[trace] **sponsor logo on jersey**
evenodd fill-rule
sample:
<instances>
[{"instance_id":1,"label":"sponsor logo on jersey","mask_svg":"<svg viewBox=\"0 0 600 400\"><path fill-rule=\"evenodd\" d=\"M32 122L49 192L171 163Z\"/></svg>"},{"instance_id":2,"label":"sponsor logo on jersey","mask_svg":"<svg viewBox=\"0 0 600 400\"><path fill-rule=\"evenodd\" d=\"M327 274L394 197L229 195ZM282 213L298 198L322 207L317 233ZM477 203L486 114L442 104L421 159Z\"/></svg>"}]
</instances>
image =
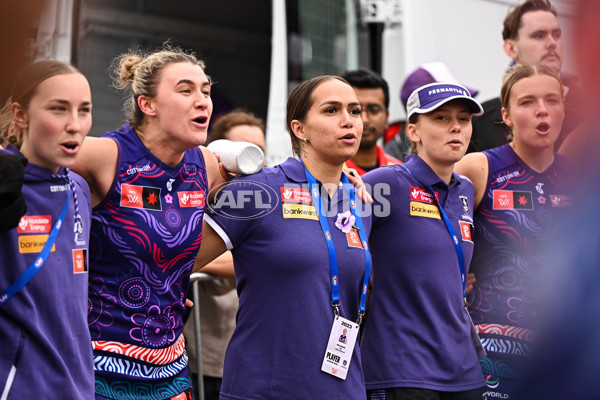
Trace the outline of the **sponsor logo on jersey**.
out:
<instances>
[{"instance_id":1,"label":"sponsor logo on jersey","mask_svg":"<svg viewBox=\"0 0 600 400\"><path fill-rule=\"evenodd\" d=\"M131 175L150 170L151 168L149 164L146 164L146 165L142 167L138 167L138 166L128 168L126 172L127 175Z\"/></svg>"},{"instance_id":2,"label":"sponsor logo on jersey","mask_svg":"<svg viewBox=\"0 0 600 400\"><path fill-rule=\"evenodd\" d=\"M121 188L121 201L120 205L123 207L135 208L139 208L162 211L160 196L161 189L158 188L123 184Z\"/></svg>"},{"instance_id":3,"label":"sponsor logo on jersey","mask_svg":"<svg viewBox=\"0 0 600 400\"><path fill-rule=\"evenodd\" d=\"M52 225L51 222L51 215L33 215L29 216L22 216L17 227L17 233L21 234L24 233L50 233Z\"/></svg>"},{"instance_id":4,"label":"sponsor logo on jersey","mask_svg":"<svg viewBox=\"0 0 600 400\"><path fill-rule=\"evenodd\" d=\"M459 197L463 205L463 208L464 212L468 214L470 209L469 207L468 198L465 196L461 196L463 195L459 196Z\"/></svg>"},{"instance_id":5,"label":"sponsor logo on jersey","mask_svg":"<svg viewBox=\"0 0 600 400\"><path fill-rule=\"evenodd\" d=\"M467 241L472 242L473 240L473 230L474 230L473 226L470 222L464 221L459 221L462 238L463 241Z\"/></svg>"},{"instance_id":6,"label":"sponsor logo on jersey","mask_svg":"<svg viewBox=\"0 0 600 400\"><path fill-rule=\"evenodd\" d=\"M434 205L430 204L426 204L413 201L410 204L410 215L415 216L431 218L440 219L440 213L438 207Z\"/></svg>"},{"instance_id":7,"label":"sponsor logo on jersey","mask_svg":"<svg viewBox=\"0 0 600 400\"><path fill-rule=\"evenodd\" d=\"M88 271L87 253L87 249L72 249L73 257L73 273L76 274L84 273Z\"/></svg>"},{"instance_id":8,"label":"sponsor logo on jersey","mask_svg":"<svg viewBox=\"0 0 600 400\"><path fill-rule=\"evenodd\" d=\"M292 188L280 187L281 192L281 196L282 202L291 202L308 204L312 204L312 198L310 193L308 189L302 188Z\"/></svg>"},{"instance_id":9,"label":"sponsor logo on jersey","mask_svg":"<svg viewBox=\"0 0 600 400\"><path fill-rule=\"evenodd\" d=\"M356 229L352 229L347 233L346 234L347 242L349 247L362 248L362 245L360 237L358 232Z\"/></svg>"},{"instance_id":10,"label":"sponsor logo on jersey","mask_svg":"<svg viewBox=\"0 0 600 400\"><path fill-rule=\"evenodd\" d=\"M521 171L515 171L511 172L507 171L506 174L502 175L499 172L496 181L492 182L491 184L493 185L499 183L503 183L509 180L514 177L517 177L521 175Z\"/></svg>"},{"instance_id":11,"label":"sponsor logo on jersey","mask_svg":"<svg viewBox=\"0 0 600 400\"><path fill-rule=\"evenodd\" d=\"M318 220L317 213L315 207L311 205L297 204L289 204L284 203L282 206L283 218L294 218L307 219Z\"/></svg>"},{"instance_id":12,"label":"sponsor logo on jersey","mask_svg":"<svg viewBox=\"0 0 600 400\"><path fill-rule=\"evenodd\" d=\"M40 253L48 239L49 235L23 235L18 237L19 249L19 253ZM55 244L52 245L51 253L55 251Z\"/></svg>"},{"instance_id":13,"label":"sponsor logo on jersey","mask_svg":"<svg viewBox=\"0 0 600 400\"><path fill-rule=\"evenodd\" d=\"M496 190L493 190L493 209L502 210L516 209L519 210L533 210L534 208L532 200L532 193L524 191Z\"/></svg>"},{"instance_id":14,"label":"sponsor logo on jersey","mask_svg":"<svg viewBox=\"0 0 600 400\"><path fill-rule=\"evenodd\" d=\"M410 186L410 197L411 201L416 201L425 203L430 204L436 204L436 202L431 193L421 188ZM437 190L435 193L437 199L438 194Z\"/></svg>"},{"instance_id":15,"label":"sponsor logo on jersey","mask_svg":"<svg viewBox=\"0 0 600 400\"><path fill-rule=\"evenodd\" d=\"M53 192L63 192L68 190L68 185L64 184L66 185L54 185L50 186L50 191Z\"/></svg>"},{"instance_id":16,"label":"sponsor logo on jersey","mask_svg":"<svg viewBox=\"0 0 600 400\"><path fill-rule=\"evenodd\" d=\"M204 191L200 190L201 191L187 191L177 192L180 207L205 207L205 198Z\"/></svg>"},{"instance_id":17,"label":"sponsor logo on jersey","mask_svg":"<svg viewBox=\"0 0 600 400\"><path fill-rule=\"evenodd\" d=\"M552 207L565 207L570 206L570 196L566 195L549 195L551 202Z\"/></svg>"}]
</instances>

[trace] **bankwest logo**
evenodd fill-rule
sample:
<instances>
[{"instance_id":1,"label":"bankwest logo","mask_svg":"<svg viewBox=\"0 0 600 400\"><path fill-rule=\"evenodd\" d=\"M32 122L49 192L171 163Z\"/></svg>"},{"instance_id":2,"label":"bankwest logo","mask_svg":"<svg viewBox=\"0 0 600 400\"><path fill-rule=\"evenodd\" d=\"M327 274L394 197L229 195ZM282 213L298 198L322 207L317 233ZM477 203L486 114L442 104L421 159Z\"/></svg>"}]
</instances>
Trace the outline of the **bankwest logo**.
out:
<instances>
[{"instance_id":1,"label":"bankwest logo","mask_svg":"<svg viewBox=\"0 0 600 400\"><path fill-rule=\"evenodd\" d=\"M431 194L427 191L421 188L411 186L410 189L410 197L411 201L417 201L426 203L431 204L435 204L435 200ZM438 192L435 192L436 197L438 196Z\"/></svg>"},{"instance_id":2,"label":"bankwest logo","mask_svg":"<svg viewBox=\"0 0 600 400\"><path fill-rule=\"evenodd\" d=\"M40 253L48 239L49 235L23 235L18 237L19 247L19 253ZM53 244L51 252L55 252L55 245Z\"/></svg>"},{"instance_id":3,"label":"bankwest logo","mask_svg":"<svg viewBox=\"0 0 600 400\"><path fill-rule=\"evenodd\" d=\"M180 207L205 207L205 196L203 191L184 191L182 192L177 192Z\"/></svg>"},{"instance_id":4,"label":"bankwest logo","mask_svg":"<svg viewBox=\"0 0 600 400\"><path fill-rule=\"evenodd\" d=\"M307 219L318 220L317 212L314 206L305 205L299 204L287 204L283 203L282 206L283 218L294 218Z\"/></svg>"},{"instance_id":5,"label":"bankwest logo","mask_svg":"<svg viewBox=\"0 0 600 400\"><path fill-rule=\"evenodd\" d=\"M281 196L282 202L292 202L308 204L312 204L312 198L310 193L308 189L300 188L292 188L280 187L281 192Z\"/></svg>"},{"instance_id":6,"label":"bankwest logo","mask_svg":"<svg viewBox=\"0 0 600 400\"><path fill-rule=\"evenodd\" d=\"M410 202L410 215L415 216L431 218L440 219L440 213L438 207L434 205L415 202Z\"/></svg>"},{"instance_id":7,"label":"bankwest logo","mask_svg":"<svg viewBox=\"0 0 600 400\"><path fill-rule=\"evenodd\" d=\"M23 216L20 220L17 229L17 233L21 234L24 233L49 233L51 230L51 215L33 215L31 216Z\"/></svg>"},{"instance_id":8,"label":"bankwest logo","mask_svg":"<svg viewBox=\"0 0 600 400\"><path fill-rule=\"evenodd\" d=\"M161 189L157 188L123 184L121 188L121 207L139 208L162 211L160 196Z\"/></svg>"}]
</instances>

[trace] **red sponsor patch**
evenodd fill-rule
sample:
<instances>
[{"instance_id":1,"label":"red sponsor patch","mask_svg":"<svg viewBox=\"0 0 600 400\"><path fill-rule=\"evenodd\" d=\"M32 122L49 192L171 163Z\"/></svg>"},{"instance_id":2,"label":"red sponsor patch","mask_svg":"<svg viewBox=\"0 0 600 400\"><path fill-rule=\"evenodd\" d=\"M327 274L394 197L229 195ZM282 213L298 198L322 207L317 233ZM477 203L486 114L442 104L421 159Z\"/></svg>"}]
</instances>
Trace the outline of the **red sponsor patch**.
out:
<instances>
[{"instance_id":1,"label":"red sponsor patch","mask_svg":"<svg viewBox=\"0 0 600 400\"><path fill-rule=\"evenodd\" d=\"M133 208L141 208L160 211L162 209L160 199L160 189L158 188L123 184L121 188L121 206Z\"/></svg>"},{"instance_id":2,"label":"red sponsor patch","mask_svg":"<svg viewBox=\"0 0 600 400\"><path fill-rule=\"evenodd\" d=\"M280 187L281 193L281 198L283 202L292 202L308 204L312 204L312 198L309 190L302 188L292 188Z\"/></svg>"},{"instance_id":3,"label":"red sponsor patch","mask_svg":"<svg viewBox=\"0 0 600 400\"><path fill-rule=\"evenodd\" d=\"M472 242L473 240L473 225L470 223L466 221L459 221L461 232L462 237L463 241L467 241Z\"/></svg>"},{"instance_id":4,"label":"red sponsor patch","mask_svg":"<svg viewBox=\"0 0 600 400\"><path fill-rule=\"evenodd\" d=\"M74 274L84 273L88 271L87 262L87 249L72 249L73 257L73 270Z\"/></svg>"},{"instance_id":5,"label":"red sponsor patch","mask_svg":"<svg viewBox=\"0 0 600 400\"><path fill-rule=\"evenodd\" d=\"M358 231L356 229L352 229L347 233L346 234L347 242L349 247L362 248L361 241Z\"/></svg>"},{"instance_id":6,"label":"red sponsor patch","mask_svg":"<svg viewBox=\"0 0 600 400\"><path fill-rule=\"evenodd\" d=\"M423 202L429 204L436 204L436 203L432 195L427 191L421 188L411 186L410 189L410 195L411 201L416 201ZM438 192L435 192L436 197L438 196Z\"/></svg>"},{"instance_id":7,"label":"red sponsor patch","mask_svg":"<svg viewBox=\"0 0 600 400\"><path fill-rule=\"evenodd\" d=\"M498 190L493 190L493 209L514 209L513 193L512 191Z\"/></svg>"},{"instance_id":8,"label":"red sponsor patch","mask_svg":"<svg viewBox=\"0 0 600 400\"><path fill-rule=\"evenodd\" d=\"M17 227L17 233L49 233L52 227L50 215L33 215L29 216L22 216Z\"/></svg>"},{"instance_id":9,"label":"red sponsor patch","mask_svg":"<svg viewBox=\"0 0 600 400\"><path fill-rule=\"evenodd\" d=\"M565 207L569 206L569 196L567 195L549 195L552 207Z\"/></svg>"},{"instance_id":10,"label":"red sponsor patch","mask_svg":"<svg viewBox=\"0 0 600 400\"><path fill-rule=\"evenodd\" d=\"M177 192L180 207L205 207L205 198L204 191L184 191L182 192Z\"/></svg>"},{"instance_id":11,"label":"red sponsor patch","mask_svg":"<svg viewBox=\"0 0 600 400\"><path fill-rule=\"evenodd\" d=\"M142 196L143 186L137 186L133 185L123 184L121 192L121 206L137 208L143 208L143 201Z\"/></svg>"}]
</instances>

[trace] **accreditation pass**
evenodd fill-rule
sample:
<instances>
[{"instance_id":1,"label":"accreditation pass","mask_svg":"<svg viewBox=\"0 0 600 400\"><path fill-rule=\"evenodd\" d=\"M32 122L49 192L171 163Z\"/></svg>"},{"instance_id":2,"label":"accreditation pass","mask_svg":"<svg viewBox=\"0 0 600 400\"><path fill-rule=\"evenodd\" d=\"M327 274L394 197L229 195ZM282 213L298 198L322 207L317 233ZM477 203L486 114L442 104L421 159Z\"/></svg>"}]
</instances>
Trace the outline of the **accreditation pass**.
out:
<instances>
[{"instance_id":1,"label":"accreditation pass","mask_svg":"<svg viewBox=\"0 0 600 400\"><path fill-rule=\"evenodd\" d=\"M350 364L359 330L359 325L342 317L334 317L333 324L322 365L321 370L327 373L335 376L345 381Z\"/></svg>"}]
</instances>

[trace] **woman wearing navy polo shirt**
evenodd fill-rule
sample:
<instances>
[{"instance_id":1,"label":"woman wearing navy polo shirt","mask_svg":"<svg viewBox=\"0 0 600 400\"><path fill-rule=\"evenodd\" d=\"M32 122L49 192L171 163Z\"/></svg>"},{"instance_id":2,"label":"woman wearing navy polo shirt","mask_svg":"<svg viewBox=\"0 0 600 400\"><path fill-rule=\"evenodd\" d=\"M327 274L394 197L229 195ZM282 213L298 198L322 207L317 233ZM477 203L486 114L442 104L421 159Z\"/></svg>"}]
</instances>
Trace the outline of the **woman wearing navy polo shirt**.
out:
<instances>
[{"instance_id":1,"label":"woman wearing navy polo shirt","mask_svg":"<svg viewBox=\"0 0 600 400\"><path fill-rule=\"evenodd\" d=\"M471 116L482 114L482 109L464 86L448 83L434 83L417 88L409 97L407 134L413 143L413 154L408 157L405 164L380 168L363 176L365 183L372 186L375 200L370 245L373 257L372 294L370 298L368 319L365 324L361 344L362 359L369 399L480 399L485 384L478 362L479 341L473 329L466 307L465 278L473 251L472 233L474 186L468 179L453 172L454 165L466 152L472 131Z\"/></svg>"},{"instance_id":2,"label":"woman wearing navy polo shirt","mask_svg":"<svg viewBox=\"0 0 600 400\"><path fill-rule=\"evenodd\" d=\"M336 76L321 76L302 83L291 93L287 106L287 124L295 152L300 159L290 158L274 168L265 168L257 174L233 180L219 194L207 213L203 230L203 240L196 265L196 270L229 248L232 252L240 302L236 327L226 353L220 399L366 399L359 349L355 344L364 307L370 266L370 256L365 248L369 221L363 226L358 210L361 205L342 170L343 163L352 158L358 149L362 132L361 108L353 89L346 81Z\"/></svg>"}]
</instances>

